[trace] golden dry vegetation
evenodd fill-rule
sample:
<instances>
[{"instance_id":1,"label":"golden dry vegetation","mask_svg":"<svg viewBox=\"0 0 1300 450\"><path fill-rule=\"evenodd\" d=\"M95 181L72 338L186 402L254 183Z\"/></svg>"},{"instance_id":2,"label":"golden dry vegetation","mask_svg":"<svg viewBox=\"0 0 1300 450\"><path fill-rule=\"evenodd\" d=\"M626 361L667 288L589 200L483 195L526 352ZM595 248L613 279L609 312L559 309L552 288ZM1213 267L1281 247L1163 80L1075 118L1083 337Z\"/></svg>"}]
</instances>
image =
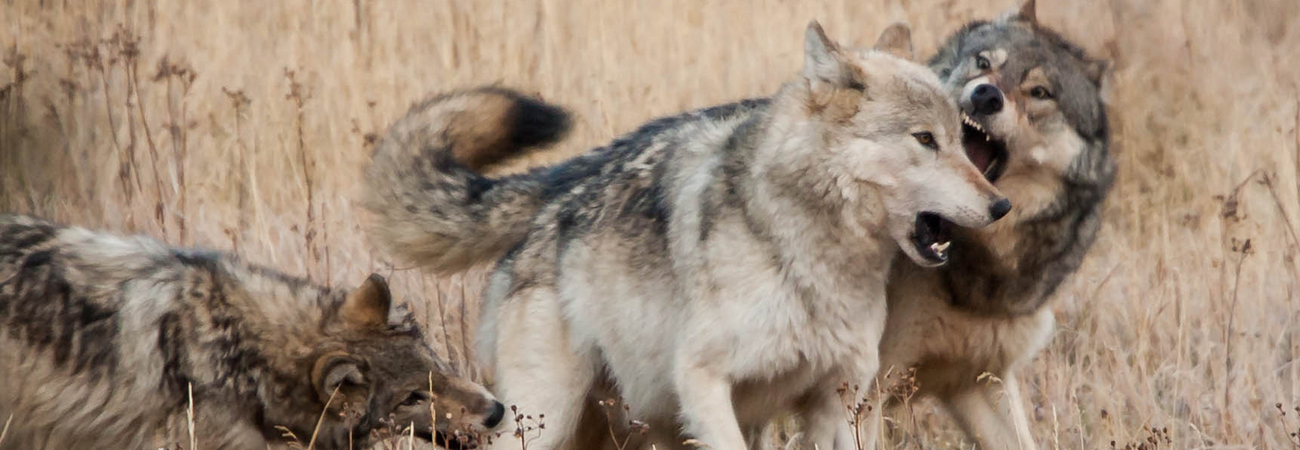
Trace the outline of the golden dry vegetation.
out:
<instances>
[{"instance_id":1,"label":"golden dry vegetation","mask_svg":"<svg viewBox=\"0 0 1300 450\"><path fill-rule=\"evenodd\" d=\"M1014 6L1007 0L759 2L678 0L613 2L592 0L508 2L490 0L201 2L144 0L113 1L0 1L0 210L40 214L64 222L153 235L174 244L222 249L329 284L354 286L371 270L393 276L395 290L427 318L435 347L465 373L478 377L469 347L483 271L442 279L397 267L368 243L356 199L371 139L422 95L494 81L528 90L572 108L579 120L576 134L558 153L578 152L659 115L771 92L799 68L802 30L809 19L820 19L834 39L868 44L889 21L907 21L923 56L966 20L991 17ZM1052 343L1022 375L1036 437L1046 448L1107 448L1156 440L1161 448L1300 448L1288 434L1300 425L1300 306L1300 59L1300 2L1285 0L1214 2L1185 0L1039 1L1039 20L1113 63L1108 92L1120 176L1106 209L1106 228L1083 269L1060 292L1055 304L1060 327ZM915 423L900 421L897 446L916 438L927 448L959 446L957 428L930 402L920 402Z\"/></svg>"}]
</instances>

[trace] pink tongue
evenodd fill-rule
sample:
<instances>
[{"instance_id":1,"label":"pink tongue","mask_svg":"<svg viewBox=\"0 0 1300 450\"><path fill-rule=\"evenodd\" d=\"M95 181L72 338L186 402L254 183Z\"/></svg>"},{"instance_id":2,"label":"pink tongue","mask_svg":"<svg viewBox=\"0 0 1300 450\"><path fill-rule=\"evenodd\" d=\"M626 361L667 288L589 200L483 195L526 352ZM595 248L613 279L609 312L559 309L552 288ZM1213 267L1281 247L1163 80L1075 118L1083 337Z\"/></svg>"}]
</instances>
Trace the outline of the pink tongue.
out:
<instances>
[{"instance_id":1,"label":"pink tongue","mask_svg":"<svg viewBox=\"0 0 1300 450\"><path fill-rule=\"evenodd\" d=\"M992 152L987 148L980 144L976 143L974 144L966 144L965 147L966 153L971 162L982 172L987 169L991 159Z\"/></svg>"}]
</instances>

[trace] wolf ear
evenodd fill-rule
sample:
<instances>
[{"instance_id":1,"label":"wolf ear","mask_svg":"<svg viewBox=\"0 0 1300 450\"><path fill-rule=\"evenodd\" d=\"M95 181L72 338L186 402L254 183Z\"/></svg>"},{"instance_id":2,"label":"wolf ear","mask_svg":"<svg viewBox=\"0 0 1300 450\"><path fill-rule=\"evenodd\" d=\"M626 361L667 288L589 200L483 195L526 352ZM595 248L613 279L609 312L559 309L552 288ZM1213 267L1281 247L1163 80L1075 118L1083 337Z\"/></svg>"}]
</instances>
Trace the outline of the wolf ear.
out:
<instances>
[{"instance_id":1,"label":"wolf ear","mask_svg":"<svg viewBox=\"0 0 1300 450\"><path fill-rule=\"evenodd\" d=\"M313 368L312 375L312 380L321 404L328 404L328 409L336 412L346 408L365 408L369 395L369 386L362 372L360 361L347 353L341 352L332 352L318 358Z\"/></svg>"},{"instance_id":2,"label":"wolf ear","mask_svg":"<svg viewBox=\"0 0 1300 450\"><path fill-rule=\"evenodd\" d=\"M882 33L875 44L874 49L888 53L905 60L912 61L914 57L910 28L905 24L896 22L888 26Z\"/></svg>"},{"instance_id":3,"label":"wolf ear","mask_svg":"<svg viewBox=\"0 0 1300 450\"><path fill-rule=\"evenodd\" d=\"M839 46L828 38L823 29L817 21L811 21L807 28L805 36L805 59L803 71L804 77L811 81L822 81L842 86L852 83L853 70L844 62Z\"/></svg>"},{"instance_id":4,"label":"wolf ear","mask_svg":"<svg viewBox=\"0 0 1300 450\"><path fill-rule=\"evenodd\" d=\"M1025 22L1032 26L1036 27L1038 23L1036 15L1036 0L1025 0L1020 6L1018 10L1011 15L1011 18Z\"/></svg>"},{"instance_id":5,"label":"wolf ear","mask_svg":"<svg viewBox=\"0 0 1300 450\"><path fill-rule=\"evenodd\" d=\"M359 327L366 328L382 327L387 324L391 302L391 296L388 285L382 276L372 273L362 285L347 296L340 310L340 315L346 323Z\"/></svg>"}]
</instances>

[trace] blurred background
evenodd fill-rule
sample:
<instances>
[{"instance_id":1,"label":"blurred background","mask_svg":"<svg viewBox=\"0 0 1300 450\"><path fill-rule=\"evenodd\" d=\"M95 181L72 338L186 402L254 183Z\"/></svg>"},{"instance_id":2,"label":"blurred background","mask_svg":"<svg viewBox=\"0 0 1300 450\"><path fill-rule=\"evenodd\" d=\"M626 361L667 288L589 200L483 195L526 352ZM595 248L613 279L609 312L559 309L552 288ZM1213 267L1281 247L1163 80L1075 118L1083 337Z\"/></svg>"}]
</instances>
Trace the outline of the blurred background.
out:
<instances>
[{"instance_id":1,"label":"blurred background","mask_svg":"<svg viewBox=\"0 0 1300 450\"><path fill-rule=\"evenodd\" d=\"M770 93L800 68L803 25L817 18L835 40L869 45L888 22L910 23L918 55L928 56L943 38L971 19L990 18L1016 7L1015 0L646 1L548 0L522 2L451 0L217 2L5 0L0 12L0 211L30 213L73 224L151 235L175 245L216 248L331 285L354 286L371 270L392 277L395 291L427 322L434 347L462 372L479 378L470 344L484 270L442 279L392 264L362 233L367 218L356 204L361 173L377 134L421 97L454 88L494 82L523 89L573 109L578 121L575 135L547 158L560 158L602 143L655 116ZM1057 336L1022 376L1036 437L1045 448L1107 448L1156 440L1161 448L1299 448L1300 404L1300 177L1300 2L1293 0L1203 2L1188 0L1039 0L1039 21L1113 64L1106 91L1120 173L1106 208L1106 225L1084 266L1057 295ZM897 447L960 448L958 428L931 402L919 402L914 423L898 423Z\"/></svg>"}]
</instances>

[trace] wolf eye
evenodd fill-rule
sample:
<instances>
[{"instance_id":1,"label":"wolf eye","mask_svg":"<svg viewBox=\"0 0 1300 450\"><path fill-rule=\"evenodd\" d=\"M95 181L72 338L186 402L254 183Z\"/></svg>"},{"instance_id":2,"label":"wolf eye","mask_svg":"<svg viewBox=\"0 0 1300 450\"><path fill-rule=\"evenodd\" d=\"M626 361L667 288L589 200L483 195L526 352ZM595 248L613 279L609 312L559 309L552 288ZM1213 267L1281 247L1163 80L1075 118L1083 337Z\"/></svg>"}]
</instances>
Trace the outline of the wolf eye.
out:
<instances>
[{"instance_id":1,"label":"wolf eye","mask_svg":"<svg viewBox=\"0 0 1300 450\"><path fill-rule=\"evenodd\" d=\"M933 150L938 150L937 142L933 136L930 132L919 132L912 135L917 141L919 143L924 146Z\"/></svg>"},{"instance_id":2,"label":"wolf eye","mask_svg":"<svg viewBox=\"0 0 1300 450\"><path fill-rule=\"evenodd\" d=\"M400 406L414 406L429 399L428 394L422 391L413 391L401 402Z\"/></svg>"},{"instance_id":3,"label":"wolf eye","mask_svg":"<svg viewBox=\"0 0 1300 450\"><path fill-rule=\"evenodd\" d=\"M1053 97L1049 91L1044 87L1038 86L1030 89L1030 94L1033 98L1038 99L1049 99Z\"/></svg>"},{"instance_id":4,"label":"wolf eye","mask_svg":"<svg viewBox=\"0 0 1300 450\"><path fill-rule=\"evenodd\" d=\"M991 68L991 64L989 60L983 56L979 55L976 55L976 65L978 69L983 70L987 70Z\"/></svg>"}]
</instances>

